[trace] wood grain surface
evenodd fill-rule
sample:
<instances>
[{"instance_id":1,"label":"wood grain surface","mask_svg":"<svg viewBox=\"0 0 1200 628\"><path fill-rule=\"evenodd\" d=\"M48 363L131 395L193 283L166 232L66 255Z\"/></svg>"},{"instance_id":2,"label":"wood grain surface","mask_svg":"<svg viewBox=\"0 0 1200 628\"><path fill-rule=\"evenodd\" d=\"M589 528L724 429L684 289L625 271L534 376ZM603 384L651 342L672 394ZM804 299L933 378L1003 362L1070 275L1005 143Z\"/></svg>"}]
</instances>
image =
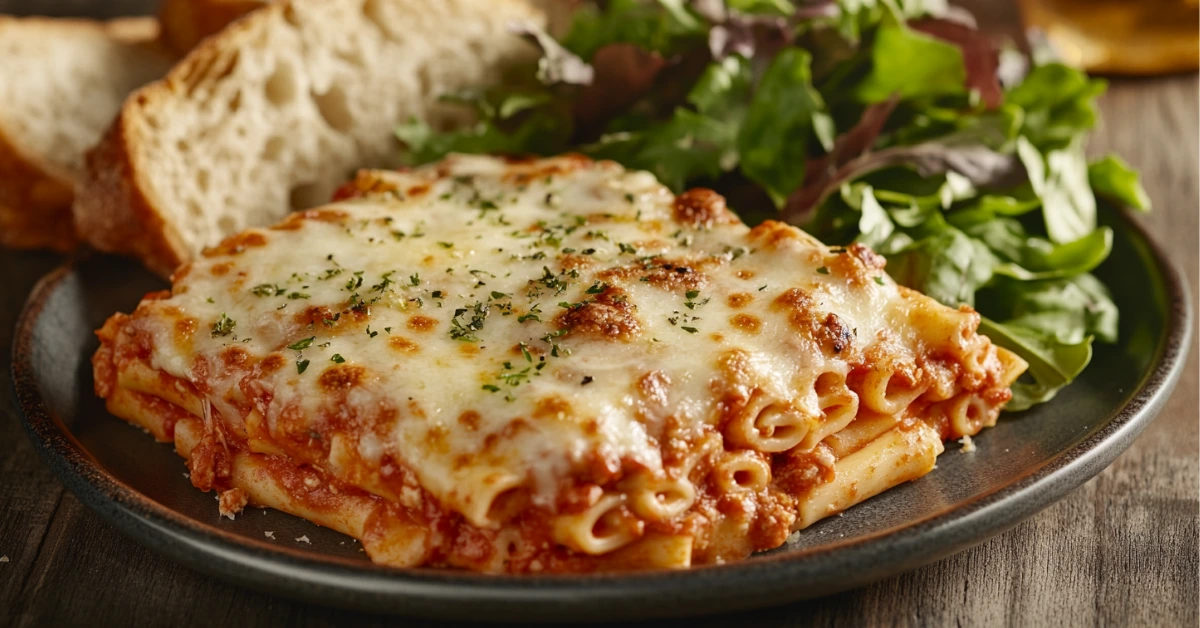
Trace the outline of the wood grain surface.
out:
<instances>
[{"instance_id":1,"label":"wood grain surface","mask_svg":"<svg viewBox=\"0 0 1200 628\"><path fill-rule=\"evenodd\" d=\"M733 617L713 617L676 623L681 626L757 625L762 626L839 625L1196 626L1200 536L1198 465L1199 351L1193 348L1181 383L1159 419L1109 469L1056 504L1004 534L950 558L870 586L815 601ZM0 371L6 375L0 386L0 556L0 621L14 626L139 625L151 626L288 625L424 626L436 623L365 616L272 598L200 576L154 555L108 526L68 494L38 458L18 424L8 372L12 330L21 302L38 277L62 261L52 254L0 252ZM1092 152L1117 151L1142 172L1156 210L1142 219L1185 270L1197 295L1199 182L1197 76L1184 76L1114 81L1101 103L1105 122L1092 139ZM149 0L0 0L0 13L109 16L140 13L154 4ZM1004 30L1016 23L1010 5L980 0L982 22ZM6 60L0 58L0 80Z\"/></svg>"}]
</instances>

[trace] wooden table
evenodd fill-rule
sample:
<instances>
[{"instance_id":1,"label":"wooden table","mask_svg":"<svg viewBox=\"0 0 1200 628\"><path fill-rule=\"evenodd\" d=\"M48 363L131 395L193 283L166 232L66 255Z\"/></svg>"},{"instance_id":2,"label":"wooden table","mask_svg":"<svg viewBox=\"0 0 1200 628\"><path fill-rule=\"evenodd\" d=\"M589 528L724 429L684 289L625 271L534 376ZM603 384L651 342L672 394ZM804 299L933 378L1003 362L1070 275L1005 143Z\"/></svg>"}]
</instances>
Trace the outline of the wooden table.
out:
<instances>
[{"instance_id":1,"label":"wooden table","mask_svg":"<svg viewBox=\"0 0 1200 628\"><path fill-rule=\"evenodd\" d=\"M873 585L820 600L739 616L689 620L678 625L1012 625L1197 625L1198 552L1198 433L1199 351L1193 348L1182 382L1159 419L1109 469L1061 501L1008 532L953 557ZM70 625L162 625L313 626L330 624L423 626L434 622L390 620L300 604L233 587L196 574L156 556L105 524L64 489L38 458L19 425L7 376L12 328L22 300L39 275L61 261L51 254L0 252L0 371L7 375L0 387L0 556L0 618L15 626ZM1097 153L1114 149L1141 170L1156 210L1143 220L1185 269L1196 295L1198 258L1198 83L1196 75L1140 80L1115 80L1101 104L1107 123L1096 132L1090 148ZM0 0L0 12L39 12L52 15L133 13L153 3L143 0ZM996 2L986 7L985 23L1012 24L1012 9Z\"/></svg>"}]
</instances>

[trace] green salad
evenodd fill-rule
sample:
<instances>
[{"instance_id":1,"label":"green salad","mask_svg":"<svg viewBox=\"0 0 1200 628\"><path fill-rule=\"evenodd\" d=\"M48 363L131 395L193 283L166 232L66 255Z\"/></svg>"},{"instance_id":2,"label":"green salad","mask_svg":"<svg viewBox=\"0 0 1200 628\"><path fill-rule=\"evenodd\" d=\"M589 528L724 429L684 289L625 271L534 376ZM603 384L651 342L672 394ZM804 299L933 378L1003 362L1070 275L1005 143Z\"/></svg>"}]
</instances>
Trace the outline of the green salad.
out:
<instances>
[{"instance_id":1,"label":"green salad","mask_svg":"<svg viewBox=\"0 0 1200 628\"><path fill-rule=\"evenodd\" d=\"M798 225L829 244L864 242L888 258L888 271L897 281L951 306L972 305L985 317L980 331L1030 362L1029 373L1013 387L1012 411L1049 400L1084 369L1092 355L1092 342L1116 342L1118 312L1105 286L1089 273L1110 254L1113 233L1097 224L1097 197L1144 211L1151 205L1134 172L1115 155L1089 162L1085 155L1086 136L1097 120L1094 101L1106 84L1038 54L1032 61L979 33L970 15L934 0L613 0L580 8L568 33L558 39L532 26L517 29L543 51L536 68L499 88L443 96L474 110L478 121L464 128L440 133L415 120L397 129L408 163L426 163L453 152L549 155L572 151L650 171L677 192L692 186L714 187L750 225L770 217Z\"/></svg>"}]
</instances>

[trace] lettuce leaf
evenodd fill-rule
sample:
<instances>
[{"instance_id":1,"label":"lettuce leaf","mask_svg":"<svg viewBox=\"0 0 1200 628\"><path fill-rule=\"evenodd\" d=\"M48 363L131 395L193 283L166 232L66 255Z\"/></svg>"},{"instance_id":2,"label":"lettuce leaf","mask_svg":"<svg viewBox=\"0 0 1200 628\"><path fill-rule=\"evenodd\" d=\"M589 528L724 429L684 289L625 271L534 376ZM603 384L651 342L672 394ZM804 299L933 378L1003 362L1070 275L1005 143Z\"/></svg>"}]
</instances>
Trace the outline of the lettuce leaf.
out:
<instances>
[{"instance_id":1,"label":"lettuce leaf","mask_svg":"<svg viewBox=\"0 0 1200 628\"><path fill-rule=\"evenodd\" d=\"M697 184L717 188L745 218L780 218L804 227L829 244L866 243L888 258L892 277L950 306L972 304L987 318L980 330L1029 361L1031 370L1014 388L1013 410L1049 400L1088 365L1093 342L1116 342L1118 312L1103 284L1091 274L1111 253L1113 232L1097 225L1098 197L1136 209L1148 210L1151 202L1132 168L1113 155L1088 163L1085 143L1097 120L1096 100L1106 84L1054 60L1013 63L1014 50L998 51L962 11L950 8L945 0L609 0L585 4L560 42L539 31L528 32L544 53L539 64L509 86L449 96L474 114L474 121L443 133L415 120L397 128L407 164L434 161L451 152L552 154L572 150L650 171L676 192Z\"/></svg>"},{"instance_id":2,"label":"lettuce leaf","mask_svg":"<svg viewBox=\"0 0 1200 628\"><path fill-rule=\"evenodd\" d=\"M763 76L748 110L737 140L742 173L765 189L777 206L781 206L790 194L804 183L806 163L808 156L807 141L814 128L816 116L824 109L824 102L811 83L810 54L798 48L789 48L779 54Z\"/></svg>"},{"instance_id":3,"label":"lettuce leaf","mask_svg":"<svg viewBox=\"0 0 1200 628\"><path fill-rule=\"evenodd\" d=\"M1138 210L1147 211L1151 210L1151 201L1139 181L1138 174L1120 157L1110 154L1099 160L1090 163L1088 167L1088 181L1096 195Z\"/></svg>"}]
</instances>

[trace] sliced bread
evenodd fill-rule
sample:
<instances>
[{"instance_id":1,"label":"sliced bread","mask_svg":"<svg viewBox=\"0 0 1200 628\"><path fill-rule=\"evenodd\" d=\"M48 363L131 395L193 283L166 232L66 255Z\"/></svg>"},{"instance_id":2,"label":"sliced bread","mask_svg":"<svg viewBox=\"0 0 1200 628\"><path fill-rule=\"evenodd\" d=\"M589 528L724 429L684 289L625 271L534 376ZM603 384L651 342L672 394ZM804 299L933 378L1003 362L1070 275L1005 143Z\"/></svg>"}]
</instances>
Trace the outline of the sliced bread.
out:
<instances>
[{"instance_id":1,"label":"sliced bread","mask_svg":"<svg viewBox=\"0 0 1200 628\"><path fill-rule=\"evenodd\" d=\"M440 95L462 88L501 81L506 67L532 59L535 51L508 29L514 21L544 22L544 15L523 0L285 0L253 12L203 42L162 79L133 93L101 143L88 154L86 175L74 207L78 228L97 249L135 256L152 270L164 276L207 246L247 227L275 223L287 212L324 203L357 167L388 166L399 152L393 128L413 115L437 125L462 115L459 108L439 102Z\"/></svg>"},{"instance_id":2,"label":"sliced bread","mask_svg":"<svg viewBox=\"0 0 1200 628\"><path fill-rule=\"evenodd\" d=\"M159 33L154 18L129 18L106 23L90 21L0 16L0 127L0 244L11 247L68 250L77 243L71 220L72 191L83 170L84 152L99 140L131 91L162 76L170 66L170 58L152 45Z\"/></svg>"},{"instance_id":3,"label":"sliced bread","mask_svg":"<svg viewBox=\"0 0 1200 628\"><path fill-rule=\"evenodd\" d=\"M264 7L271 0L163 0L158 11L158 15L162 30L162 45L178 56L183 56L205 38L221 30L230 23L253 10Z\"/></svg>"}]
</instances>

